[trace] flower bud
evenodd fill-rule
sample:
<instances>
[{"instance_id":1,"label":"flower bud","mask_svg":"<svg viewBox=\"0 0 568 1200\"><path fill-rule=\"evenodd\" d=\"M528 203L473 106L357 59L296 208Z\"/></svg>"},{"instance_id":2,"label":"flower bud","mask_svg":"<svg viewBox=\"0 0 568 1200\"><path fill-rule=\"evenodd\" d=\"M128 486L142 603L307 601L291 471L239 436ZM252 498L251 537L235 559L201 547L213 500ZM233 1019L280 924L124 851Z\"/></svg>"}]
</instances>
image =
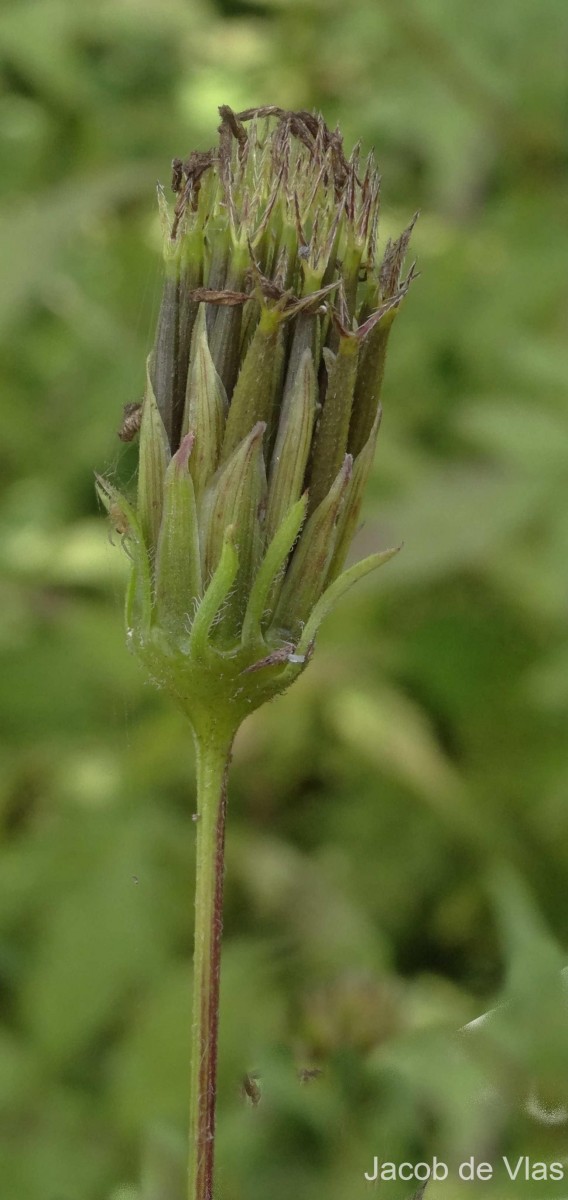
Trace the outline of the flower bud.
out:
<instances>
[{"instance_id":1,"label":"flower bud","mask_svg":"<svg viewBox=\"0 0 568 1200\"><path fill-rule=\"evenodd\" d=\"M160 188L158 196L164 236L165 283L141 418L137 502L131 505L102 479L98 491L133 562L127 609L131 643L156 679L170 689L196 727L213 711L235 728L249 710L287 686L305 667L319 622L349 585L392 555L385 551L341 573L358 520L380 422L380 396L388 338L415 271L401 275L413 223L377 260L379 177L372 154L361 168L359 146L347 160L339 131L331 132L319 115L268 106L236 114L223 105L217 147L173 162L173 206Z\"/></svg>"}]
</instances>

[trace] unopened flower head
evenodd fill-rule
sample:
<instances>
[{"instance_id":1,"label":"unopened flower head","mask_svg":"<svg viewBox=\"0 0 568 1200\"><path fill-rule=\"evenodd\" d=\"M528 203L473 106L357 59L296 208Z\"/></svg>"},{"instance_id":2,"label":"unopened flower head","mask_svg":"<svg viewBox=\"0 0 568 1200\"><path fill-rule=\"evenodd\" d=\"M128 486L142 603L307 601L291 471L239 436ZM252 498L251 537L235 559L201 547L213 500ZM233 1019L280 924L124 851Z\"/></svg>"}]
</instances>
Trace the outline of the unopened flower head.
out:
<instances>
[{"instance_id":1,"label":"unopened flower head","mask_svg":"<svg viewBox=\"0 0 568 1200\"><path fill-rule=\"evenodd\" d=\"M250 709L288 685L303 668L311 652L317 627L339 595L357 578L392 555L386 550L343 572L372 463L380 419L380 393L389 333L414 273L402 274L413 223L377 256L380 182L372 154L362 162L358 145L347 159L339 131L330 132L319 115L267 107L237 114L223 106L217 147L173 162L173 204L160 187L158 196L164 236L165 284L141 415L138 492L131 504L103 479L98 487L133 561L126 616L132 644L157 679L169 687L196 725L202 710L224 704L237 724ZM136 424L131 413L122 436L129 438Z\"/></svg>"}]
</instances>

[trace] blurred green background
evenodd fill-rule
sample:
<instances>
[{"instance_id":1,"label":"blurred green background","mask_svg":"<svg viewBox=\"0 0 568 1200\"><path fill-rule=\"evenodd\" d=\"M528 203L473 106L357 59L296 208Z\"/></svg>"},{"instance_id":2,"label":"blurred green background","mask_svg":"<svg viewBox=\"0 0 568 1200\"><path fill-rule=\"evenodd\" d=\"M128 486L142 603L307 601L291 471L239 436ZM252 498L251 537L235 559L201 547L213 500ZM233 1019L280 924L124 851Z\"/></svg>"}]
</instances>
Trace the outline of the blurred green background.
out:
<instances>
[{"instance_id":1,"label":"blurred green background","mask_svg":"<svg viewBox=\"0 0 568 1200\"><path fill-rule=\"evenodd\" d=\"M564 0L357 0L351 7L339 0L4 0L0 7L1 298L0 911L0 1195L12 1200L127 1200L140 1185L144 1200L179 1200L183 1196L193 875L193 752L185 725L166 697L154 692L125 648L121 609L126 567L94 499L93 469L133 474L136 454L116 440L123 405L139 398L162 286L154 181L168 182L171 157L214 142L218 104L321 108L330 126L340 120L348 149L358 137L376 147L383 174L383 238L401 230L418 207L422 214L413 239L421 273L395 329L385 383L383 429L357 554L404 540L403 553L346 600L324 629L311 668L291 692L249 720L237 740L230 802L221 1042L218 1161L218 1200L356 1200L371 1193L394 1200L410 1186L366 1184L374 1154L382 1159L562 1157L567 1151L568 1019L559 974L568 958L568 647L566 622L568 513L566 129L568 10ZM427 1191L428 1198L567 1195L526 1181L460 1185L455 1176ZM455 1031L495 1004L496 1017L476 1035ZM244 1073L257 1073L258 1105L241 1094ZM522 1104L525 1096L549 1121L535 1124Z\"/></svg>"}]
</instances>

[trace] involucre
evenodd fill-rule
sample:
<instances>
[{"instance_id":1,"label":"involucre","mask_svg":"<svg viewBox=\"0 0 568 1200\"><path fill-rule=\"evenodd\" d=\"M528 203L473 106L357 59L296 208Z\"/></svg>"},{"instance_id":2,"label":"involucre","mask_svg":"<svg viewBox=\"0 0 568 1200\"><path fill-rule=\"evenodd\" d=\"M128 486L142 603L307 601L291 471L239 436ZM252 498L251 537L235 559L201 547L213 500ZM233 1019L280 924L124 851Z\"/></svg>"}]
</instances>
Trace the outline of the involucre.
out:
<instances>
[{"instance_id":1,"label":"involucre","mask_svg":"<svg viewBox=\"0 0 568 1200\"><path fill-rule=\"evenodd\" d=\"M217 147L173 162L174 205L171 210L162 188L158 193L164 240L165 283L141 416L137 501L130 503L106 480L99 478L99 491L133 559L126 614L130 642L156 679L171 690L197 730L220 703L234 729L251 709L289 685L309 660L318 624L340 594L360 576L390 558L392 550L375 555L342 574L372 463L381 416L380 395L389 332L414 274L401 273L413 223L377 258L380 182L372 153L362 164L358 145L347 160L339 131L330 132L320 116L268 107L236 114L223 105Z\"/></svg>"}]
</instances>

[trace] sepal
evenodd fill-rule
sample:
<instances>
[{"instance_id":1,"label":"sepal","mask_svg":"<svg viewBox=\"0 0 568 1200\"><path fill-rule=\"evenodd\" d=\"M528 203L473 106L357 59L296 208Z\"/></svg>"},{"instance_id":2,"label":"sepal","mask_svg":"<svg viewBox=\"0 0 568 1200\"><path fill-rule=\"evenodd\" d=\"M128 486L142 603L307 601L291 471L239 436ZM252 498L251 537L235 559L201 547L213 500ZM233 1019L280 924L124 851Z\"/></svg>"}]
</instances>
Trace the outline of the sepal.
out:
<instances>
[{"instance_id":1,"label":"sepal","mask_svg":"<svg viewBox=\"0 0 568 1200\"><path fill-rule=\"evenodd\" d=\"M402 547L398 546L374 554L355 564L339 576L324 592L314 607L304 627L296 648L296 656L308 655L312 646L317 632L322 622L346 592L356 583L366 575L382 566L397 554Z\"/></svg>"},{"instance_id":2,"label":"sepal","mask_svg":"<svg viewBox=\"0 0 568 1200\"><path fill-rule=\"evenodd\" d=\"M141 528L151 557L155 554L162 514L164 477L170 456L169 444L165 426L159 411L150 375L150 360L147 361L147 385L143 404L140 434L137 510Z\"/></svg>"},{"instance_id":3,"label":"sepal","mask_svg":"<svg viewBox=\"0 0 568 1200\"><path fill-rule=\"evenodd\" d=\"M307 349L300 361L290 402L281 418L271 464L266 519L266 533L268 538L273 537L286 514L302 493L306 468L309 456L316 408L315 404L316 384L312 358Z\"/></svg>"},{"instance_id":4,"label":"sepal","mask_svg":"<svg viewBox=\"0 0 568 1200\"><path fill-rule=\"evenodd\" d=\"M343 465L328 494L309 519L303 531L289 566L280 595L273 623L276 629L287 630L292 637L297 636L322 592L334 548L337 523L341 511L352 470L352 458L346 454Z\"/></svg>"},{"instance_id":5,"label":"sepal","mask_svg":"<svg viewBox=\"0 0 568 1200\"><path fill-rule=\"evenodd\" d=\"M382 417L382 410L380 405L371 432L363 449L355 460L351 479L348 487L344 505L339 518L334 551L328 572L327 583L331 583L338 575L342 569L356 531L366 487L373 464L377 439Z\"/></svg>"},{"instance_id":6,"label":"sepal","mask_svg":"<svg viewBox=\"0 0 568 1200\"><path fill-rule=\"evenodd\" d=\"M328 492L341 466L347 447L354 389L357 375L358 353L358 339L352 334L340 335L338 349L329 371L325 400L318 420L314 441L313 458L310 479L310 512L314 511Z\"/></svg>"},{"instance_id":7,"label":"sepal","mask_svg":"<svg viewBox=\"0 0 568 1200\"><path fill-rule=\"evenodd\" d=\"M155 620L174 635L181 636L187 632L194 606L201 594L201 573L197 513L193 483L188 467L188 461L193 447L194 435L189 433L183 440L167 469L165 477L163 513L157 548L155 568Z\"/></svg>"},{"instance_id":8,"label":"sepal","mask_svg":"<svg viewBox=\"0 0 568 1200\"><path fill-rule=\"evenodd\" d=\"M254 643L261 639L263 619L269 607L269 600L273 593L290 553L299 534L306 516L308 498L306 493L290 510L278 529L269 545L258 571L250 593L242 628L242 645Z\"/></svg>"},{"instance_id":9,"label":"sepal","mask_svg":"<svg viewBox=\"0 0 568 1200\"><path fill-rule=\"evenodd\" d=\"M179 256L171 248L171 243L166 240L169 251L166 261L166 272L153 353L150 358L151 386L166 432L168 444L172 443L178 385L177 350L179 323Z\"/></svg>"},{"instance_id":10,"label":"sepal","mask_svg":"<svg viewBox=\"0 0 568 1200\"><path fill-rule=\"evenodd\" d=\"M228 406L225 390L215 368L209 347L207 335L205 305L200 303L193 331L181 435L195 434L195 444L190 460L189 468L193 480L197 502L201 497L218 466L225 419Z\"/></svg>"},{"instance_id":11,"label":"sepal","mask_svg":"<svg viewBox=\"0 0 568 1200\"><path fill-rule=\"evenodd\" d=\"M100 475L95 474L97 494L108 514L114 529L119 535L132 563L132 568L126 596L126 624L128 632L135 632L138 637L145 637L150 627L152 604L151 573L150 563L143 533L135 510L116 488Z\"/></svg>"},{"instance_id":12,"label":"sepal","mask_svg":"<svg viewBox=\"0 0 568 1200\"><path fill-rule=\"evenodd\" d=\"M388 343L393 323L414 276L413 268L398 291L393 295L388 297L379 309L369 315L357 331L358 337L364 341L359 355L359 361L349 433L349 451L356 457L361 451L366 443L374 424L379 405L384 375Z\"/></svg>"},{"instance_id":13,"label":"sepal","mask_svg":"<svg viewBox=\"0 0 568 1200\"><path fill-rule=\"evenodd\" d=\"M277 362L277 349L282 319L282 315L274 308L263 307L237 380L228 414L221 456L224 462L247 435L258 421L266 423L270 421L273 403L275 369Z\"/></svg>"},{"instance_id":14,"label":"sepal","mask_svg":"<svg viewBox=\"0 0 568 1200\"><path fill-rule=\"evenodd\" d=\"M238 570L239 560L234 538L234 527L229 525L225 531L219 562L197 608L193 622L187 652L188 661L195 659L198 663L207 658L210 647L209 641L212 627L233 586Z\"/></svg>"},{"instance_id":15,"label":"sepal","mask_svg":"<svg viewBox=\"0 0 568 1200\"><path fill-rule=\"evenodd\" d=\"M220 557L226 528L232 523L235 530L235 539L239 556L239 573L230 607L235 620L243 617L250 589L262 552L262 541L260 517L265 501L266 479L262 449L262 441L266 426L260 421L235 450L226 463L218 470L205 495L200 516L203 563L203 577L206 582L216 567Z\"/></svg>"}]
</instances>

